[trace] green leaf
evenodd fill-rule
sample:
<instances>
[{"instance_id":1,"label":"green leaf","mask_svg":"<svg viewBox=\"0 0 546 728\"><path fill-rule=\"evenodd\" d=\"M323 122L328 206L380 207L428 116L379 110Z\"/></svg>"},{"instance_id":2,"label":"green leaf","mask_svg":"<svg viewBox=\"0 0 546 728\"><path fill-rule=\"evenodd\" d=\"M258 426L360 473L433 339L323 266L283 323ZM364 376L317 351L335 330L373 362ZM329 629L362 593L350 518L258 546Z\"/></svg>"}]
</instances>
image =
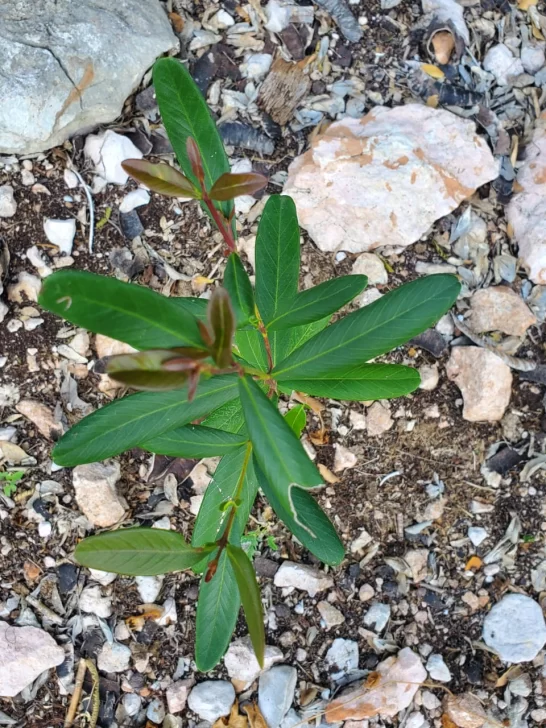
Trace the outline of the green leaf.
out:
<instances>
[{"instance_id":1,"label":"green leaf","mask_svg":"<svg viewBox=\"0 0 546 728\"><path fill-rule=\"evenodd\" d=\"M323 480L315 466L309 458L299 440L277 409L252 379L246 377L239 380L239 389L248 433L253 446L255 457L277 496L283 508L290 513L298 521L298 516L292 505L293 492L299 488L312 488L323 484ZM305 524L299 523L305 528Z\"/></svg>"},{"instance_id":2,"label":"green leaf","mask_svg":"<svg viewBox=\"0 0 546 728\"><path fill-rule=\"evenodd\" d=\"M328 324L330 316L320 321L286 330L269 332L269 338L274 364L283 360L306 341L324 328ZM248 365L267 373L268 366L266 350L261 333L253 328L252 330L240 330L236 333L235 344L240 355Z\"/></svg>"},{"instance_id":3,"label":"green leaf","mask_svg":"<svg viewBox=\"0 0 546 728\"><path fill-rule=\"evenodd\" d=\"M294 488L292 492L292 508L298 516L294 517L292 510L285 507L277 491L270 483L255 460L254 465L259 484L277 516L302 544L306 549L323 562L336 567L344 558L344 547L333 525L316 501L310 492L299 488Z\"/></svg>"},{"instance_id":4,"label":"green leaf","mask_svg":"<svg viewBox=\"0 0 546 728\"><path fill-rule=\"evenodd\" d=\"M168 348L179 346L203 346L196 319L173 299L169 299L144 287L119 281L115 279L81 271L61 270L45 278L39 298L39 305L70 322L93 332L102 334L127 343L138 349Z\"/></svg>"},{"instance_id":5,"label":"green leaf","mask_svg":"<svg viewBox=\"0 0 546 728\"><path fill-rule=\"evenodd\" d=\"M240 432L244 424L244 416L242 411L242 407L239 397L226 403L212 412L203 420L202 425L235 434Z\"/></svg>"},{"instance_id":6,"label":"green leaf","mask_svg":"<svg viewBox=\"0 0 546 728\"><path fill-rule=\"evenodd\" d=\"M197 183L188 154L186 144L188 137L193 138L197 145L201 155L207 189L211 188L216 180L230 169L228 160L214 120L202 95L185 66L175 58L163 58L155 62L153 70L153 82L162 119L180 165L187 177ZM233 211L233 201L228 201L218 205L228 219Z\"/></svg>"},{"instance_id":7,"label":"green leaf","mask_svg":"<svg viewBox=\"0 0 546 728\"><path fill-rule=\"evenodd\" d=\"M300 262L300 236L295 205L292 199L286 196L272 195L266 203L259 223L256 244L256 287L255 292L257 308L263 321L266 325L276 318L281 305L287 300L292 300L298 292L298 286Z\"/></svg>"},{"instance_id":8,"label":"green leaf","mask_svg":"<svg viewBox=\"0 0 546 728\"><path fill-rule=\"evenodd\" d=\"M143 159L127 159L121 163L122 169L138 182L143 184L152 191L168 196L191 199L200 199L202 195L200 191L189 179L176 169L165 163L159 163L155 164Z\"/></svg>"},{"instance_id":9,"label":"green leaf","mask_svg":"<svg viewBox=\"0 0 546 728\"><path fill-rule=\"evenodd\" d=\"M145 442L151 438L200 418L237 396L237 375L222 375L201 382L194 398L190 403L187 399L187 389L160 393L138 393L113 402L89 415L74 426L60 439L53 452L54 462L65 467L100 461Z\"/></svg>"},{"instance_id":10,"label":"green leaf","mask_svg":"<svg viewBox=\"0 0 546 728\"><path fill-rule=\"evenodd\" d=\"M268 182L267 178L260 174L252 173L223 173L216 181L210 191L210 196L213 200L222 201L232 200L236 197L244 195L253 195L266 186Z\"/></svg>"},{"instance_id":11,"label":"green leaf","mask_svg":"<svg viewBox=\"0 0 546 728\"><path fill-rule=\"evenodd\" d=\"M241 475L247 454L247 447L243 445L222 458L207 489L196 520L192 540L192 544L197 547L217 540L221 535L230 511L222 508L225 503L235 498ZM246 526L256 495L258 486L252 460L249 460L239 500L239 504L230 535L230 542L238 544Z\"/></svg>"},{"instance_id":12,"label":"green leaf","mask_svg":"<svg viewBox=\"0 0 546 728\"><path fill-rule=\"evenodd\" d=\"M153 453L182 458L206 458L224 455L245 444L248 438L246 436L233 434L201 425L187 425L187 426L168 431L140 445L141 448Z\"/></svg>"},{"instance_id":13,"label":"green leaf","mask_svg":"<svg viewBox=\"0 0 546 728\"><path fill-rule=\"evenodd\" d=\"M240 327L246 324L255 315L254 308L254 296L251 283L248 275L237 253L231 253L228 259L224 275L223 284L229 295L237 320L237 326Z\"/></svg>"},{"instance_id":14,"label":"green leaf","mask_svg":"<svg viewBox=\"0 0 546 728\"><path fill-rule=\"evenodd\" d=\"M328 325L330 317L326 317L320 321L300 326L290 329L278 331L270 331L269 337L274 364L278 364L290 354L309 339Z\"/></svg>"},{"instance_id":15,"label":"green leaf","mask_svg":"<svg viewBox=\"0 0 546 728\"><path fill-rule=\"evenodd\" d=\"M211 354L214 360L220 368L226 368L232 363L232 342L236 323L228 292L223 288L216 288L213 292L209 303L208 312L209 327L213 334L213 341L211 347Z\"/></svg>"},{"instance_id":16,"label":"green leaf","mask_svg":"<svg viewBox=\"0 0 546 728\"><path fill-rule=\"evenodd\" d=\"M300 379L320 379L333 372L347 370L383 354L406 342L432 325L454 304L460 290L460 284L455 276L440 274L412 281L387 294L380 299L338 321L313 337L276 366L273 372L274 377L280 381Z\"/></svg>"},{"instance_id":17,"label":"green leaf","mask_svg":"<svg viewBox=\"0 0 546 728\"><path fill-rule=\"evenodd\" d=\"M382 364L363 364L356 367L352 367L345 371L337 371L316 379L292 379L282 380L283 391L287 387L310 395L340 400L366 401L370 400L385 399L403 396L415 390L420 385L420 376L417 370L402 365Z\"/></svg>"},{"instance_id":18,"label":"green leaf","mask_svg":"<svg viewBox=\"0 0 546 728\"><path fill-rule=\"evenodd\" d=\"M268 325L268 330L279 330L316 322L332 314L348 303L367 286L367 276L359 275L347 275L323 283L300 293L292 300L287 299L282 301L276 316Z\"/></svg>"},{"instance_id":19,"label":"green leaf","mask_svg":"<svg viewBox=\"0 0 546 728\"><path fill-rule=\"evenodd\" d=\"M225 550L220 557L217 570L213 578L208 583L203 576L201 582L197 607L195 659L198 669L203 672L207 672L215 667L226 652L237 621L240 605L240 597L237 583L230 560Z\"/></svg>"},{"instance_id":20,"label":"green leaf","mask_svg":"<svg viewBox=\"0 0 546 728\"><path fill-rule=\"evenodd\" d=\"M98 569L126 575L152 576L174 571L186 570L192 567L214 548L213 546L198 549L187 544L180 533L158 529L137 527L107 532L86 538L76 546L75 557L78 563L89 568Z\"/></svg>"},{"instance_id":21,"label":"green leaf","mask_svg":"<svg viewBox=\"0 0 546 728\"><path fill-rule=\"evenodd\" d=\"M300 404L289 410L284 416L285 421L290 427L298 438L301 438L302 433L306 425L306 411L304 405Z\"/></svg>"},{"instance_id":22,"label":"green leaf","mask_svg":"<svg viewBox=\"0 0 546 728\"><path fill-rule=\"evenodd\" d=\"M251 562L241 547L228 544L226 550L234 572L238 587L253 648L260 667L264 668L265 636L263 610L259 586L256 579L256 575Z\"/></svg>"},{"instance_id":23,"label":"green leaf","mask_svg":"<svg viewBox=\"0 0 546 728\"><path fill-rule=\"evenodd\" d=\"M189 313L199 320L205 322L207 321L207 315L208 299L193 297L178 297L168 299L185 312Z\"/></svg>"}]
</instances>

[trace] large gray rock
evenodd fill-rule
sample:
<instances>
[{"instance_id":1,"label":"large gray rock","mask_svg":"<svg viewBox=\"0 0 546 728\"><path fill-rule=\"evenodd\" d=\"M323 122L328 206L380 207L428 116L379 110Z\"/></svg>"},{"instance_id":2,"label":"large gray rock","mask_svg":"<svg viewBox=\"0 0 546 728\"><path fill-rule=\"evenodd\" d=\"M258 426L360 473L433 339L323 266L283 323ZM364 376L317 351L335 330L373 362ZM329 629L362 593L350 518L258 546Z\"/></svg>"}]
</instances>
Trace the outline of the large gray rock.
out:
<instances>
[{"instance_id":1,"label":"large gray rock","mask_svg":"<svg viewBox=\"0 0 546 728\"><path fill-rule=\"evenodd\" d=\"M0 99L0 153L31 153L45 150L61 143L76 132L88 131L99 124L111 122L120 114L124 101L138 86L144 73L158 57L176 46L177 42L167 17L158 0L25 0L0 0Z\"/></svg>"},{"instance_id":2,"label":"large gray rock","mask_svg":"<svg viewBox=\"0 0 546 728\"><path fill-rule=\"evenodd\" d=\"M0 697L13 697L31 683L43 672L62 663L65 656L64 651L47 632L41 629L29 626L19 627L14 627L0 620Z\"/></svg>"}]
</instances>

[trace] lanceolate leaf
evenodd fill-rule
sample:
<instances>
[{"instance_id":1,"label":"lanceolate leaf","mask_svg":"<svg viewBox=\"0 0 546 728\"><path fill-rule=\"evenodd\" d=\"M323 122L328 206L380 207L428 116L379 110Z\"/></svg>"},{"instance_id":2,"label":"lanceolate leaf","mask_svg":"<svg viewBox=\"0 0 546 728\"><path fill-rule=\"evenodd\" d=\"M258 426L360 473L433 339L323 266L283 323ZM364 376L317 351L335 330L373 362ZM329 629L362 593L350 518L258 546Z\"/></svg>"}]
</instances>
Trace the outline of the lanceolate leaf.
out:
<instances>
[{"instance_id":1,"label":"lanceolate leaf","mask_svg":"<svg viewBox=\"0 0 546 728\"><path fill-rule=\"evenodd\" d=\"M232 344L235 327L235 318L228 292L223 288L216 288L213 293L210 300L208 310L209 327L213 334L213 342L211 348L211 353L213 358L220 368L224 368L229 366L232 360Z\"/></svg>"},{"instance_id":2,"label":"lanceolate leaf","mask_svg":"<svg viewBox=\"0 0 546 728\"><path fill-rule=\"evenodd\" d=\"M55 273L44 280L39 300L40 305L76 325L127 343L138 349L167 348L179 346L190 346L203 347L195 317L173 300L140 286L85 272L64 270Z\"/></svg>"},{"instance_id":3,"label":"lanceolate leaf","mask_svg":"<svg viewBox=\"0 0 546 728\"><path fill-rule=\"evenodd\" d=\"M223 285L228 292L230 297L231 303L235 313L238 327L245 325L254 314L254 296L250 280L238 254L232 252L228 259L224 275Z\"/></svg>"},{"instance_id":4,"label":"lanceolate leaf","mask_svg":"<svg viewBox=\"0 0 546 728\"><path fill-rule=\"evenodd\" d=\"M233 452L223 457L216 469L213 479L207 488L193 531L192 544L197 547L217 540L221 535L229 514L229 509L224 506L235 497L242 470L247 457L247 447L243 445ZM242 489L240 494L236 517L229 537L232 543L238 544L245 527L256 496L258 486L253 466L252 458L249 458Z\"/></svg>"},{"instance_id":5,"label":"lanceolate leaf","mask_svg":"<svg viewBox=\"0 0 546 728\"><path fill-rule=\"evenodd\" d=\"M173 58L162 58L155 63L153 71L153 82L162 119L180 165L185 173L193 182L197 182L188 156L186 143L189 136L194 139L200 151L204 170L206 187L210 189L216 180L223 174L229 171L229 163L214 121L200 91L185 66L179 61ZM218 203L224 214L229 217L233 208L233 201Z\"/></svg>"},{"instance_id":6,"label":"lanceolate leaf","mask_svg":"<svg viewBox=\"0 0 546 728\"><path fill-rule=\"evenodd\" d=\"M226 651L236 624L240 606L240 598L237 583L230 560L225 550L220 558L217 570L213 578L207 583L203 577L201 582L197 607L195 660L199 671L206 672L211 670L219 661Z\"/></svg>"},{"instance_id":7,"label":"lanceolate leaf","mask_svg":"<svg viewBox=\"0 0 546 728\"><path fill-rule=\"evenodd\" d=\"M277 491L270 483L255 460L254 465L259 485L278 517L303 545L307 549L323 562L334 566L340 564L344 557L344 547L336 532L334 526L319 506L310 492L299 488L294 488L292 492L292 506L298 517L294 516L291 510L285 507Z\"/></svg>"},{"instance_id":8,"label":"lanceolate leaf","mask_svg":"<svg viewBox=\"0 0 546 728\"><path fill-rule=\"evenodd\" d=\"M253 446L255 457L276 494L283 508L290 512L297 521L298 517L292 506L293 491L299 488L312 488L323 484L323 480L315 466L309 458L299 440L277 409L252 379L245 377L239 381L240 395L249 436Z\"/></svg>"},{"instance_id":9,"label":"lanceolate leaf","mask_svg":"<svg viewBox=\"0 0 546 728\"><path fill-rule=\"evenodd\" d=\"M281 305L287 300L291 300L297 295L300 263L300 236L295 205L292 199L286 196L272 195L266 203L259 224L256 242L256 303L263 322L267 325L275 318Z\"/></svg>"},{"instance_id":10,"label":"lanceolate leaf","mask_svg":"<svg viewBox=\"0 0 546 728\"><path fill-rule=\"evenodd\" d=\"M300 293L292 300L286 300L281 303L276 316L268 325L268 330L277 330L289 328L318 321L332 314L348 303L366 287L367 281L366 275L347 275L323 283Z\"/></svg>"},{"instance_id":11,"label":"lanceolate leaf","mask_svg":"<svg viewBox=\"0 0 546 728\"><path fill-rule=\"evenodd\" d=\"M150 576L188 569L192 567L212 550L212 547L198 549L187 544L181 534L171 531L138 527L108 532L90 537L79 543L75 551L75 557L79 564L91 568L105 570L120 574Z\"/></svg>"},{"instance_id":12,"label":"lanceolate leaf","mask_svg":"<svg viewBox=\"0 0 546 728\"><path fill-rule=\"evenodd\" d=\"M306 413L304 405L299 404L292 408L284 415L284 419L291 428L298 438L300 438L305 427L306 423Z\"/></svg>"},{"instance_id":13,"label":"lanceolate leaf","mask_svg":"<svg viewBox=\"0 0 546 728\"><path fill-rule=\"evenodd\" d=\"M460 284L454 276L441 274L419 279L404 285L366 307L347 316L313 337L279 364L272 373L280 381L299 379L321 379L332 372L342 371L370 360L404 343L436 322L454 303L460 290Z\"/></svg>"},{"instance_id":14,"label":"lanceolate leaf","mask_svg":"<svg viewBox=\"0 0 546 728\"><path fill-rule=\"evenodd\" d=\"M340 400L366 401L380 399L386 399L403 396L415 390L420 385L420 377L417 370L402 365L382 364L364 364L341 372L337 371L321 378L313 379L290 379L282 381L283 391L287 387L310 395Z\"/></svg>"},{"instance_id":15,"label":"lanceolate leaf","mask_svg":"<svg viewBox=\"0 0 546 728\"><path fill-rule=\"evenodd\" d=\"M217 179L210 191L210 196L213 200L224 201L231 200L238 196L247 195L253 195L267 185L267 178L260 174L252 173L225 173Z\"/></svg>"},{"instance_id":16,"label":"lanceolate leaf","mask_svg":"<svg viewBox=\"0 0 546 728\"><path fill-rule=\"evenodd\" d=\"M137 181L143 184L151 190L158 193L169 196L191 199L200 199L201 195L200 190L196 188L193 182L176 169L165 163L159 163L155 164L145 160L139 159L129 159L124 161L121 165L126 172Z\"/></svg>"},{"instance_id":17,"label":"lanceolate leaf","mask_svg":"<svg viewBox=\"0 0 546 728\"><path fill-rule=\"evenodd\" d=\"M70 429L60 440L53 451L54 462L60 465L69 466L100 461L136 446L164 432L186 424L205 415L237 396L237 375L223 375L201 382L194 398L190 403L187 399L187 388L171 392L153 393L138 393L113 402L86 417Z\"/></svg>"},{"instance_id":18,"label":"lanceolate leaf","mask_svg":"<svg viewBox=\"0 0 546 728\"><path fill-rule=\"evenodd\" d=\"M233 434L201 425L187 425L187 426L168 431L140 445L141 448L147 451L172 457L189 458L204 458L225 455L244 445L247 440L246 436Z\"/></svg>"},{"instance_id":19,"label":"lanceolate leaf","mask_svg":"<svg viewBox=\"0 0 546 728\"><path fill-rule=\"evenodd\" d=\"M260 591L252 564L242 548L232 545L227 545L227 553L233 569L237 583L253 648L260 667L264 667L265 633L263 619L263 609L261 600Z\"/></svg>"}]
</instances>

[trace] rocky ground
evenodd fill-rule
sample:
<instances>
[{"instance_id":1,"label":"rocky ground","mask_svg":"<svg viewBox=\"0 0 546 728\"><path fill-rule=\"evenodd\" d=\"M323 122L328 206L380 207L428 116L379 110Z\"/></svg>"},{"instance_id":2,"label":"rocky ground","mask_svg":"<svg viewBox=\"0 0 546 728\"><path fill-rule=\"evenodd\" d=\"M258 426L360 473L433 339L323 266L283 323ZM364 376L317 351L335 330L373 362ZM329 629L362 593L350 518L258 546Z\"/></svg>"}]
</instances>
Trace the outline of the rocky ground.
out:
<instances>
[{"instance_id":1,"label":"rocky ground","mask_svg":"<svg viewBox=\"0 0 546 728\"><path fill-rule=\"evenodd\" d=\"M260 676L241 620L225 660L209 675L198 674L192 661L197 579L187 573L135 580L78 568L70 558L76 542L86 534L119 522L177 529L188 535L216 463L174 460L134 450L108 463L61 470L50 459L51 444L76 420L124 392L94 365L118 344L64 324L35 303L42 279L58 268L84 269L144 284L168 296L208 295L225 264L220 241L196 205L158 198L127 180L118 163L126 157L171 158L147 76L115 122L44 152L0 155L0 676L0 726L61 726L66 718L81 657L90 661L75 725L93 725L92 687L99 679L99 726L208 726L218 720L237 728L254 727L287 728L324 722L354 728L393 723L403 728L529 727L546 723L546 438L545 399L546 239L545 43L546 9L542 3L426 1L422 3L328 0L239 4L183 1L166 3L174 39L217 117L234 167L265 172L271 181L265 195L285 190L295 197L302 226L303 288L345 273L366 273L371 284L354 306L365 305L401 283L439 270L457 273L464 285L455 309L434 328L388 358L420 368L422 389L398 401L367 403L316 402L303 439L329 483L318 495L346 542L347 558L338 569L325 568L293 541L261 497L250 521L267 620L267 668ZM252 273L254 240L263 198L238 200L239 244ZM395 131L405 136L403 149L393 140Z\"/></svg>"}]
</instances>

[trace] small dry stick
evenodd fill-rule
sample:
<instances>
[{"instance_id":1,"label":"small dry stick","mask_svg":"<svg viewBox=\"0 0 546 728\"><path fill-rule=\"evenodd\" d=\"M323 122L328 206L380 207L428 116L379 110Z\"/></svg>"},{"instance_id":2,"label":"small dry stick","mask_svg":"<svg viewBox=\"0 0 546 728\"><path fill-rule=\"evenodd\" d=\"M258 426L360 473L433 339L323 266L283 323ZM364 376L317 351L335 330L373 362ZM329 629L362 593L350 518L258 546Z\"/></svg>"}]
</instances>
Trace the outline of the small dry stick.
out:
<instances>
[{"instance_id":1,"label":"small dry stick","mask_svg":"<svg viewBox=\"0 0 546 728\"><path fill-rule=\"evenodd\" d=\"M75 681L75 685L73 693L65 720L64 724L64 728L71 728L73 725L77 710L81 697L83 687L83 683L87 667L86 660L82 658L79 663Z\"/></svg>"}]
</instances>

